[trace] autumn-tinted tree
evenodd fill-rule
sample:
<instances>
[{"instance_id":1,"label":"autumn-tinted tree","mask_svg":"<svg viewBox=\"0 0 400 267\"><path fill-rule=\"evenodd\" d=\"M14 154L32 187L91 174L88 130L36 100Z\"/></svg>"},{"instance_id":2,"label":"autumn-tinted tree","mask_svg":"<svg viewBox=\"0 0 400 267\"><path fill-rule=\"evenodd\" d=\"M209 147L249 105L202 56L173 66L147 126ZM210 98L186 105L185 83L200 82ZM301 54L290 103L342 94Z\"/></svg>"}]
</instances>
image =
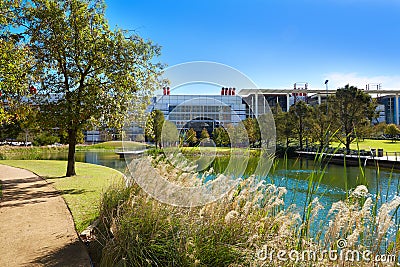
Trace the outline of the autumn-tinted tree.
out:
<instances>
[{"instance_id":1,"label":"autumn-tinted tree","mask_svg":"<svg viewBox=\"0 0 400 267\"><path fill-rule=\"evenodd\" d=\"M260 129L257 120L254 118L248 118L243 121L243 123L245 128L247 132L249 143L252 147L255 147L257 145L259 146L260 144L259 143L261 138Z\"/></svg>"},{"instance_id":2,"label":"autumn-tinted tree","mask_svg":"<svg viewBox=\"0 0 400 267\"><path fill-rule=\"evenodd\" d=\"M75 148L77 141L77 133L86 127L89 120L103 126L121 128L124 116L130 110L134 112L144 111L147 104L149 92L159 85L157 81L161 66L154 61L154 57L159 56L160 48L136 35L117 28L111 30L105 17L105 3L101 0L34 0L26 2L19 13L21 15L20 24L24 30L25 39L34 58L34 73L39 81L36 85L38 89L38 94L48 96L40 102L44 109L45 121L50 122L55 126L67 130L69 143L68 162L66 176L75 176Z\"/></svg>"},{"instance_id":3,"label":"autumn-tinted tree","mask_svg":"<svg viewBox=\"0 0 400 267\"><path fill-rule=\"evenodd\" d=\"M203 128L200 135L200 140L207 139L211 138L210 137L210 136L206 128Z\"/></svg>"},{"instance_id":4,"label":"autumn-tinted tree","mask_svg":"<svg viewBox=\"0 0 400 267\"><path fill-rule=\"evenodd\" d=\"M339 141L345 145L347 151L350 151L350 145L358 136L362 134L363 128L370 125L370 122L375 115L375 103L372 101L371 96L356 87L347 85L343 88L339 88L331 99L330 103L330 108L332 112L332 121L335 123L338 130L336 137Z\"/></svg>"}]
</instances>

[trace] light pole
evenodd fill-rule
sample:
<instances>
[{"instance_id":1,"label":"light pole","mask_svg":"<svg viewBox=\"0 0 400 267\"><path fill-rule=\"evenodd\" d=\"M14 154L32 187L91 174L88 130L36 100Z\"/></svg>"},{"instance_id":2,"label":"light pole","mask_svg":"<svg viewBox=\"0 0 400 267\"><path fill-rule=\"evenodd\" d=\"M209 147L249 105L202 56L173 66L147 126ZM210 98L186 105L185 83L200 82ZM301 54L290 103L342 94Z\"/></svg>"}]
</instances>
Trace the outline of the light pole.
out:
<instances>
[{"instance_id":1,"label":"light pole","mask_svg":"<svg viewBox=\"0 0 400 267\"><path fill-rule=\"evenodd\" d=\"M326 114L328 117L328 84L329 80L327 80L325 81L326 89Z\"/></svg>"},{"instance_id":2,"label":"light pole","mask_svg":"<svg viewBox=\"0 0 400 267\"><path fill-rule=\"evenodd\" d=\"M326 119L328 118L328 84L329 80L327 80L325 81L326 89L326 114L327 118ZM329 139L328 134L328 130L327 128L326 135L326 144L328 148L329 146ZM328 121L327 119L326 122Z\"/></svg>"}]
</instances>

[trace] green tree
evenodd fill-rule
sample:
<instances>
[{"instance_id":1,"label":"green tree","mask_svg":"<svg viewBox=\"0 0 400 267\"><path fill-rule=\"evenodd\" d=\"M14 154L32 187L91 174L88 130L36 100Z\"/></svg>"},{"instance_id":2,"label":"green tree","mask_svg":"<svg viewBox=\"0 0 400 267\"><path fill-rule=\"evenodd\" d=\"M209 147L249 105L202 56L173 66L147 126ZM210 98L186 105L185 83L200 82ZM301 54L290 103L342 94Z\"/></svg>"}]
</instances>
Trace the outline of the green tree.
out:
<instances>
[{"instance_id":1,"label":"green tree","mask_svg":"<svg viewBox=\"0 0 400 267\"><path fill-rule=\"evenodd\" d=\"M15 31L15 28L18 27L18 18L16 15L20 9L19 2L21 1L14 1L0 0L0 125L3 123L10 123L14 118L14 114L21 114L19 108L22 104L26 104L28 101L22 101L23 97L29 94L28 88L30 83L35 81L31 75L32 61L33 60L28 46L24 41L23 36ZM6 102L6 106L3 104Z\"/></svg>"},{"instance_id":2,"label":"green tree","mask_svg":"<svg viewBox=\"0 0 400 267\"><path fill-rule=\"evenodd\" d=\"M300 149L303 149L303 141L305 137L309 134L311 126L311 107L310 107L303 101L297 101L296 104L291 107L290 106L289 115L294 119L292 119L294 122L293 126L294 126L293 130L296 135L299 142L299 145Z\"/></svg>"},{"instance_id":3,"label":"green tree","mask_svg":"<svg viewBox=\"0 0 400 267\"><path fill-rule=\"evenodd\" d=\"M157 147L161 148L162 146L161 141L162 143L162 133L163 127L165 120L163 112L159 110L153 110L150 114L147 121L145 129L146 136L148 141L154 142L157 149Z\"/></svg>"},{"instance_id":4,"label":"green tree","mask_svg":"<svg viewBox=\"0 0 400 267\"><path fill-rule=\"evenodd\" d=\"M350 145L358 136L362 135L362 132L366 125L370 125L370 122L375 115L376 104L372 101L371 96L356 87L347 85L343 88L339 88L329 102L329 106L332 113L332 118L336 125L337 133L335 136L339 141L345 145L347 151L350 151Z\"/></svg>"},{"instance_id":5,"label":"green tree","mask_svg":"<svg viewBox=\"0 0 400 267\"><path fill-rule=\"evenodd\" d=\"M392 138L392 142L394 142L399 134L400 134L400 129L394 124L391 124L387 125L387 126L384 132L384 133Z\"/></svg>"},{"instance_id":6,"label":"green tree","mask_svg":"<svg viewBox=\"0 0 400 267\"><path fill-rule=\"evenodd\" d=\"M49 97L41 99L41 105L45 106L43 114L45 121L50 122L55 126L67 130L69 147L66 177L76 175L75 166L75 148L77 141L77 133L86 127L89 120L108 127L121 128L124 116L129 111L136 115L146 108L148 101L148 92L157 87L161 65L154 62L154 58L160 54L160 48L149 41L145 41L137 35L128 35L128 31L117 29L111 30L105 17L105 3L101 0L71 0L67 1L55 0L32 0L20 9L20 25L25 27L24 34L34 58L34 73L39 80L38 89L42 94Z\"/></svg>"},{"instance_id":7,"label":"green tree","mask_svg":"<svg viewBox=\"0 0 400 267\"><path fill-rule=\"evenodd\" d=\"M161 140L162 138L162 143L164 147L173 145L178 143L179 141L179 134L178 130L176 126L173 122L166 120L165 120L162 131L162 135Z\"/></svg>"},{"instance_id":8,"label":"green tree","mask_svg":"<svg viewBox=\"0 0 400 267\"><path fill-rule=\"evenodd\" d=\"M49 145L60 142L60 137L49 131L43 131L39 133L34 136L32 144L35 146L40 146Z\"/></svg>"},{"instance_id":9,"label":"green tree","mask_svg":"<svg viewBox=\"0 0 400 267\"><path fill-rule=\"evenodd\" d=\"M230 143L229 135L228 134L226 130L223 127L219 127L214 129L212 134L212 138L215 144L220 147L224 146L228 146Z\"/></svg>"},{"instance_id":10,"label":"green tree","mask_svg":"<svg viewBox=\"0 0 400 267\"><path fill-rule=\"evenodd\" d=\"M286 145L286 148L288 148L290 144L291 138L295 137L294 136L294 132L295 122L293 116L288 112L281 112L275 115L276 130L276 134L277 140L278 140Z\"/></svg>"},{"instance_id":11,"label":"green tree","mask_svg":"<svg viewBox=\"0 0 400 267\"><path fill-rule=\"evenodd\" d=\"M187 144L188 142L190 146L194 146L197 143L198 139L197 141L197 136L196 131L192 128L190 128L186 133L186 139L185 137Z\"/></svg>"},{"instance_id":12,"label":"green tree","mask_svg":"<svg viewBox=\"0 0 400 267\"><path fill-rule=\"evenodd\" d=\"M312 108L311 119L310 124L311 122L311 133L310 133L314 141L318 142L320 150L322 150L325 146L329 146L329 131L331 123L331 120L329 114L325 113L327 112L327 108L326 103L322 103L321 105L318 105Z\"/></svg>"},{"instance_id":13,"label":"green tree","mask_svg":"<svg viewBox=\"0 0 400 267\"><path fill-rule=\"evenodd\" d=\"M200 140L207 139L211 138L210 137L210 136L206 128L203 128L200 135Z\"/></svg>"}]
</instances>

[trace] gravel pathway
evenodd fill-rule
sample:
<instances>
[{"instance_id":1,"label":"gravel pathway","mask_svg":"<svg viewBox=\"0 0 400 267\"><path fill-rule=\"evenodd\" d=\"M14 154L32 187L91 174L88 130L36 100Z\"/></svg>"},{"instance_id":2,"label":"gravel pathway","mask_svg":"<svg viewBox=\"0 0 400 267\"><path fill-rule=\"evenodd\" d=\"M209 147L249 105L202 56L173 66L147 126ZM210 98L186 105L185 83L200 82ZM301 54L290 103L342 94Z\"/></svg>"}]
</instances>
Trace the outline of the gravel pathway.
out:
<instances>
[{"instance_id":1,"label":"gravel pathway","mask_svg":"<svg viewBox=\"0 0 400 267\"><path fill-rule=\"evenodd\" d=\"M0 202L0 266L90 266L90 260L86 249L83 243L79 240L75 231L72 217L61 195L54 188L51 184L29 171L3 165L0 165L0 178L3 188L3 196Z\"/></svg>"}]
</instances>

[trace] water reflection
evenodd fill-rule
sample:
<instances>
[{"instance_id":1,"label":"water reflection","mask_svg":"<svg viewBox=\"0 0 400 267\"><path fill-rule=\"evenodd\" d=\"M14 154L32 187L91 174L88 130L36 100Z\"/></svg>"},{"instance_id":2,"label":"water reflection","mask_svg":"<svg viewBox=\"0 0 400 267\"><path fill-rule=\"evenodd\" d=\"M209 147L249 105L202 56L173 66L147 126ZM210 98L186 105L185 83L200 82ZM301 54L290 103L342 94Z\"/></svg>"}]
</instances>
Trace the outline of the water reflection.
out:
<instances>
[{"instance_id":1,"label":"water reflection","mask_svg":"<svg viewBox=\"0 0 400 267\"><path fill-rule=\"evenodd\" d=\"M318 194L322 203L325 207L329 207L331 203L343 199L346 195L346 190L354 188L365 180L368 186L370 192L374 197L378 191L383 202L394 197L398 191L400 176L400 172L383 169L378 171L374 168L368 167L364 168L354 167L345 167L331 164L326 166L326 171L322 173L318 164L311 160L305 159L277 159L273 167L267 177L261 177L269 183L273 183L278 186L286 187L288 191L285 200L285 205L296 204L303 207L308 186L308 180L312 174L315 180L320 180L320 185L318 190ZM126 162L113 152L85 151L78 151L76 154L76 160L80 162L85 162L109 167L125 173L126 169ZM216 157L212 165L215 173L224 173L229 161L229 156ZM250 157L247 167L245 171L244 177L251 175L255 171L258 161L257 157ZM45 158L57 160L67 160L67 155L66 151L61 153L51 153ZM214 178L211 175L210 179Z\"/></svg>"}]
</instances>

